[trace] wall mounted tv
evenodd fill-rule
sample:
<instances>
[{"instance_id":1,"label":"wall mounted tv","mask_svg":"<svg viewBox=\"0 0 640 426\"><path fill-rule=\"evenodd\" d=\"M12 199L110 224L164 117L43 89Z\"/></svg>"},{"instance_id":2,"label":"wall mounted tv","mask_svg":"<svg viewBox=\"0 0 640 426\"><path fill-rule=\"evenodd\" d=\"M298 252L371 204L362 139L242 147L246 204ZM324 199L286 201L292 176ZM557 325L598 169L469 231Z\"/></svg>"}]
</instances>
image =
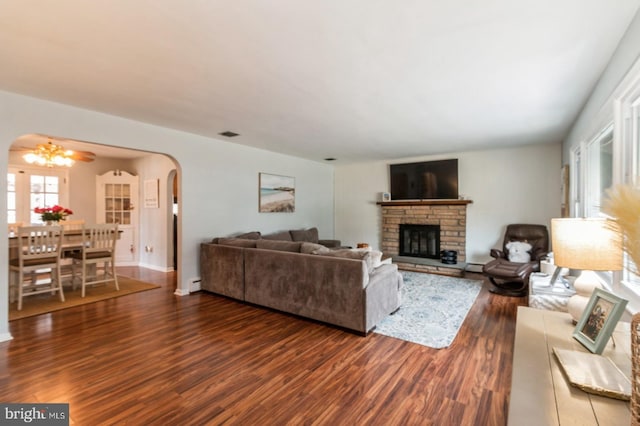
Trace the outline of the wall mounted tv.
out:
<instances>
[{"instance_id":1,"label":"wall mounted tv","mask_svg":"<svg viewBox=\"0 0 640 426\"><path fill-rule=\"evenodd\" d=\"M458 159L443 160L390 165L390 184L391 200L398 200L453 199L458 199Z\"/></svg>"}]
</instances>

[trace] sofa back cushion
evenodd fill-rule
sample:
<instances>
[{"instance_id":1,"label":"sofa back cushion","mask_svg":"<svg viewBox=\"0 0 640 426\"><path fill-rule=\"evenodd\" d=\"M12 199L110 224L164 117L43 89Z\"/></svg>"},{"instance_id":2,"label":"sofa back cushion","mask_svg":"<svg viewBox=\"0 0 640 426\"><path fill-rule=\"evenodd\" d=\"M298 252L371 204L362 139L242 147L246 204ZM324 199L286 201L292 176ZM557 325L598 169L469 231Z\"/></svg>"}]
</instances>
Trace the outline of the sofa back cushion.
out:
<instances>
[{"instance_id":1,"label":"sofa back cushion","mask_svg":"<svg viewBox=\"0 0 640 426\"><path fill-rule=\"evenodd\" d=\"M324 251L330 251L330 249L320 244L317 244L309 242L302 242L300 252L306 254L319 254Z\"/></svg>"},{"instance_id":2,"label":"sofa back cushion","mask_svg":"<svg viewBox=\"0 0 640 426\"><path fill-rule=\"evenodd\" d=\"M261 233L258 231L252 231L254 232L249 232L238 235L237 235L233 238L247 239L256 240L261 238Z\"/></svg>"},{"instance_id":3,"label":"sofa back cushion","mask_svg":"<svg viewBox=\"0 0 640 426\"><path fill-rule=\"evenodd\" d=\"M335 257L339 257L360 260L364 260L366 256L368 256L369 252L361 250L353 249L337 249L333 250L317 250L312 254L318 254L326 256Z\"/></svg>"},{"instance_id":4,"label":"sofa back cushion","mask_svg":"<svg viewBox=\"0 0 640 426\"><path fill-rule=\"evenodd\" d=\"M256 242L259 240L252 239L230 238L217 238L217 244L237 247L250 248L256 248Z\"/></svg>"},{"instance_id":5,"label":"sofa back cushion","mask_svg":"<svg viewBox=\"0 0 640 426\"><path fill-rule=\"evenodd\" d=\"M256 241L256 248L261 249L274 250L281 251L294 252L299 253L301 248L302 243L300 242L281 241L275 240L271 240L261 239Z\"/></svg>"},{"instance_id":6,"label":"sofa back cushion","mask_svg":"<svg viewBox=\"0 0 640 426\"><path fill-rule=\"evenodd\" d=\"M293 241L291 237L291 235L289 231L280 231L282 232L278 232L265 235L262 235L262 239L269 240L289 241Z\"/></svg>"},{"instance_id":7,"label":"sofa back cushion","mask_svg":"<svg viewBox=\"0 0 640 426\"><path fill-rule=\"evenodd\" d=\"M326 256L348 258L358 260L364 260L366 264L368 273L371 274L381 263L382 252L375 250L351 249L339 249L333 250L324 248L326 250L316 250L311 253L313 254L317 254Z\"/></svg>"},{"instance_id":8,"label":"sofa back cushion","mask_svg":"<svg viewBox=\"0 0 640 426\"><path fill-rule=\"evenodd\" d=\"M301 241L313 243L317 244L319 240L318 233L318 229L314 227L304 230L290 230L291 237L293 241Z\"/></svg>"}]
</instances>

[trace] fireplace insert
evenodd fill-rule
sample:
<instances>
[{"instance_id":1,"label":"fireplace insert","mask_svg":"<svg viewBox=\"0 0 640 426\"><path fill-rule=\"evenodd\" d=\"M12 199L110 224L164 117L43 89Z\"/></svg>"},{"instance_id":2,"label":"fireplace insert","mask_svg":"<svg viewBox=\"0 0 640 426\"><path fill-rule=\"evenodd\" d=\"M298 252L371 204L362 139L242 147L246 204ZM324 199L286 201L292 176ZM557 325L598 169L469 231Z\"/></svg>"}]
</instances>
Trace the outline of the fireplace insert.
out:
<instances>
[{"instance_id":1,"label":"fireplace insert","mask_svg":"<svg viewBox=\"0 0 640 426\"><path fill-rule=\"evenodd\" d=\"M426 225L400 224L399 229L399 255L402 256L440 259L440 225Z\"/></svg>"}]
</instances>

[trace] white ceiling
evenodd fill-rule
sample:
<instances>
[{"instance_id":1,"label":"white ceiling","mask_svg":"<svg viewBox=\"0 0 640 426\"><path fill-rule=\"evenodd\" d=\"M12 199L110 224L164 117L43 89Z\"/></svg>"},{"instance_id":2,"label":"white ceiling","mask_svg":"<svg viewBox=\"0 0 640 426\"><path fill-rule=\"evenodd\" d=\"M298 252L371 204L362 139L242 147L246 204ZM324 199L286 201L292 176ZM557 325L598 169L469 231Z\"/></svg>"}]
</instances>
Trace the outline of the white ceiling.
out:
<instances>
[{"instance_id":1,"label":"white ceiling","mask_svg":"<svg viewBox=\"0 0 640 426\"><path fill-rule=\"evenodd\" d=\"M242 135L229 141L316 160L334 156L340 161L387 159L522 144L559 142L566 135L640 5L640 0L376 0L255 0L51 1L0 0L0 90L15 92L217 138L221 131L232 130Z\"/></svg>"}]
</instances>

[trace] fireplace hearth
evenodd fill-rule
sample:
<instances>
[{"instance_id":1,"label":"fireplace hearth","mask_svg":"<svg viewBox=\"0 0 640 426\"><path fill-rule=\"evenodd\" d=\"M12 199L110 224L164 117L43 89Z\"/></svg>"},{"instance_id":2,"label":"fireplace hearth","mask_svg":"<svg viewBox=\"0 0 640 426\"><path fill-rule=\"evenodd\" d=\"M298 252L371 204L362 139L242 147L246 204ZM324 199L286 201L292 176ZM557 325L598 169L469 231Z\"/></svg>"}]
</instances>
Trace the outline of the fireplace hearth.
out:
<instances>
[{"instance_id":1,"label":"fireplace hearth","mask_svg":"<svg viewBox=\"0 0 640 426\"><path fill-rule=\"evenodd\" d=\"M399 224L399 255L402 256L426 258L436 259L440 257L440 225L435 225Z\"/></svg>"}]
</instances>

